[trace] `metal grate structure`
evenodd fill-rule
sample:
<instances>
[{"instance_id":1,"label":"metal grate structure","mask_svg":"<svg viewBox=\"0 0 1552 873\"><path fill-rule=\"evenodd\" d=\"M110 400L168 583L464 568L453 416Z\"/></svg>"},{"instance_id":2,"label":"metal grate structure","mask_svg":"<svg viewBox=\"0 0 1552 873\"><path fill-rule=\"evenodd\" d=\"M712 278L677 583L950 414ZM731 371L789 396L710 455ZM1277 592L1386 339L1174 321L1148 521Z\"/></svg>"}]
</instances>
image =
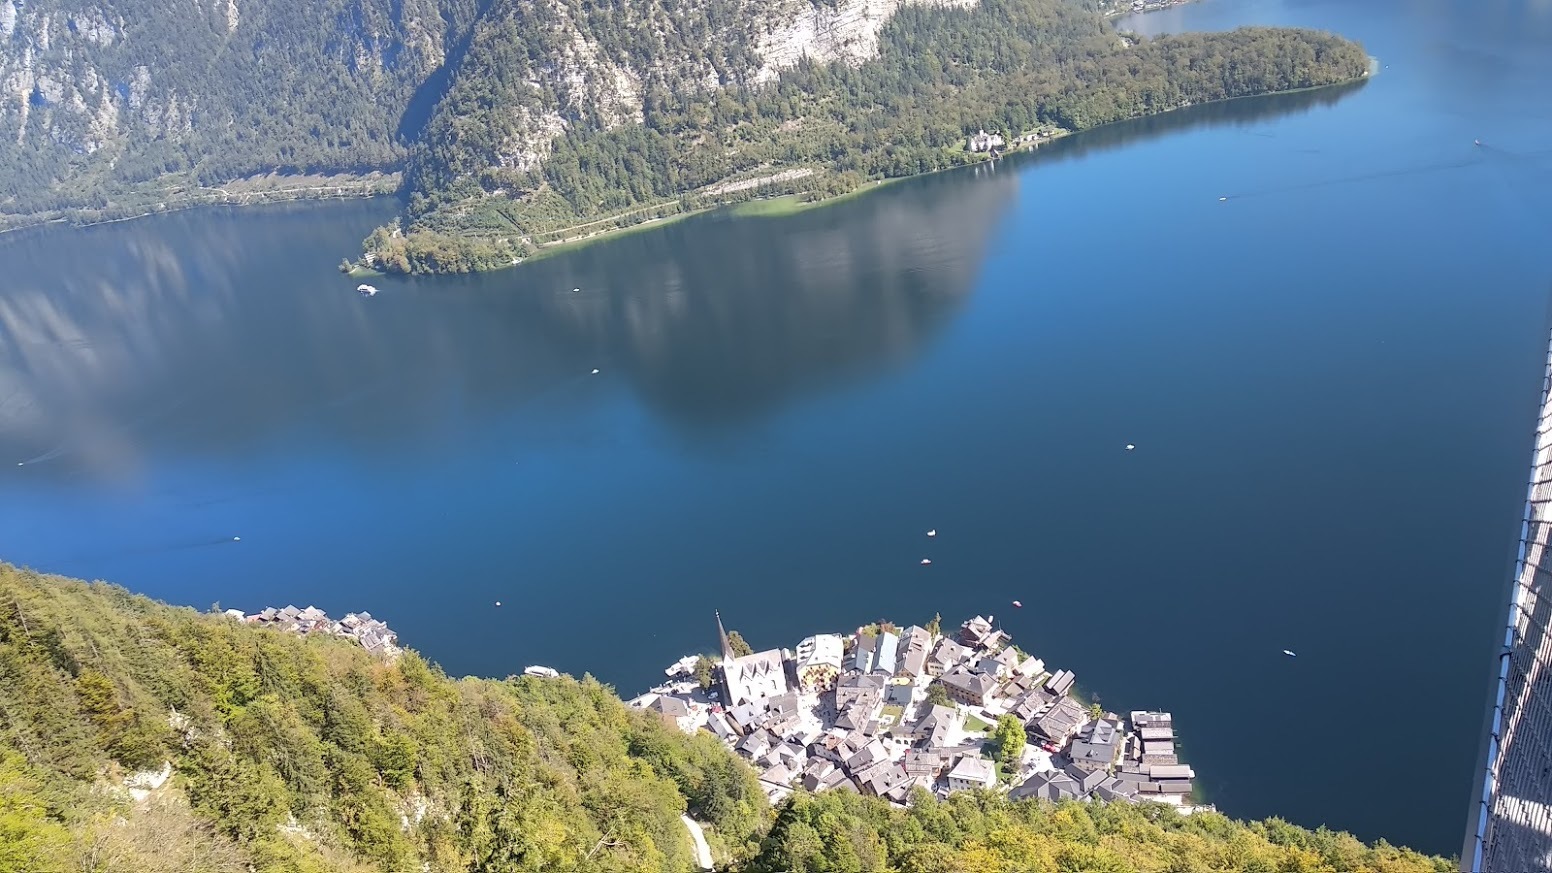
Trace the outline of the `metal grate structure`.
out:
<instances>
[{"instance_id":1,"label":"metal grate structure","mask_svg":"<svg viewBox=\"0 0 1552 873\"><path fill-rule=\"evenodd\" d=\"M1534 455L1510 597L1475 798L1461 859L1462 873L1523 873L1552 870L1552 633L1548 633L1552 618L1552 350L1550 346L1537 423Z\"/></svg>"}]
</instances>

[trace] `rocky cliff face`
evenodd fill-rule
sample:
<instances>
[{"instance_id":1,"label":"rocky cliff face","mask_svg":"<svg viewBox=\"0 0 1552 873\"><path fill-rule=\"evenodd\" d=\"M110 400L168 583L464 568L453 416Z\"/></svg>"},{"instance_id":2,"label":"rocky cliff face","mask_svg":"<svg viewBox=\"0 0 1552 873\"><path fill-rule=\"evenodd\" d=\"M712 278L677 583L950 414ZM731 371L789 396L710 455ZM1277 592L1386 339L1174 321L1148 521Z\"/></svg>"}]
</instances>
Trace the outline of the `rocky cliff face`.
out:
<instances>
[{"instance_id":1,"label":"rocky cliff face","mask_svg":"<svg viewBox=\"0 0 1552 873\"><path fill-rule=\"evenodd\" d=\"M608 128L642 122L645 98L654 88L677 94L765 83L802 60L859 62L877 53L879 31L902 4L972 5L976 0L837 0L630 0L606 4L574 0L317 0L299 4L274 0L0 0L0 214L109 202L113 191L171 180L209 185L263 171L331 171L393 168L405 157L402 117L421 89L434 90L438 71L449 75L454 90L439 112L444 146L469 139L459 120L469 115L459 89L499 103L497 138L478 158L486 166L522 172L538 167L557 137L579 125Z\"/></svg>"},{"instance_id":2,"label":"rocky cliff face","mask_svg":"<svg viewBox=\"0 0 1552 873\"><path fill-rule=\"evenodd\" d=\"M481 177L485 191L502 191L516 182L512 177L541 167L558 138L574 130L606 130L642 122L648 98L690 99L719 90L768 84L804 60L858 64L879 54L879 33L898 9L911 4L950 7L973 7L978 0L838 0L834 5L816 0L636 0L603 7L578 0L500 0L482 21L452 90L439 107L411 176L412 188L448 190L460 181Z\"/></svg>"},{"instance_id":3,"label":"rocky cliff face","mask_svg":"<svg viewBox=\"0 0 1552 873\"><path fill-rule=\"evenodd\" d=\"M901 7L907 5L924 5L967 8L976 5L977 0L843 0L834 6L809 3L791 5L779 19L775 27L763 35L756 52L762 63L752 76L753 81L763 83L775 80L783 70L792 68L805 58L819 62L838 61L855 64L877 55L879 47L878 36L885 23Z\"/></svg>"}]
</instances>

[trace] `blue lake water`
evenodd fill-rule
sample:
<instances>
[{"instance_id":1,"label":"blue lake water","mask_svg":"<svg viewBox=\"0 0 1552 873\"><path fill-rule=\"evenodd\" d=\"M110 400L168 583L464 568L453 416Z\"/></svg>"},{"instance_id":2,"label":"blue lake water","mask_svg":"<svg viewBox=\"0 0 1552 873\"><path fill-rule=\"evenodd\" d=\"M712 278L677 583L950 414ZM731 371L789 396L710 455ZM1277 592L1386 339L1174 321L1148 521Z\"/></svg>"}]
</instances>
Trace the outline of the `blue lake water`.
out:
<instances>
[{"instance_id":1,"label":"blue lake water","mask_svg":"<svg viewBox=\"0 0 1552 873\"><path fill-rule=\"evenodd\" d=\"M704 216L483 277L380 281L381 295L363 300L333 266L393 210L387 202L200 211L83 230L50 229L0 239L0 556L44 570L107 580L196 608L315 604L335 614L368 608L452 674L506 675L534 662L596 675L634 694L681 654L714 646L713 607L757 646L793 645L809 631L992 613L1017 640L1115 708L1169 707L1209 798L1235 817L1277 816L1451 854L1463 827L1497 615L1518 527L1552 288L1552 6L1528 2L1211 0L1129 21L1145 31L1298 23L1360 38L1383 68L1361 87L1204 107L1091 132L1000 164L893 184L864 197L779 220Z\"/></svg>"}]
</instances>

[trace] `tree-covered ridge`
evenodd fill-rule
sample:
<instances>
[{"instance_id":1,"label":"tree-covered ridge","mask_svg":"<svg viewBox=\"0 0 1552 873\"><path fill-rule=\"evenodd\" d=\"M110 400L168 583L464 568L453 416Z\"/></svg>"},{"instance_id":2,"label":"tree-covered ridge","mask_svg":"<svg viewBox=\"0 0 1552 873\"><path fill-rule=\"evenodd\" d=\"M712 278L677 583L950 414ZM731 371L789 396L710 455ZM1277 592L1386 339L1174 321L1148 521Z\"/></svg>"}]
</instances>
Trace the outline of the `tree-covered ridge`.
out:
<instances>
[{"instance_id":1,"label":"tree-covered ridge","mask_svg":"<svg viewBox=\"0 0 1552 873\"><path fill-rule=\"evenodd\" d=\"M921 792L912 807L905 811L872 798L841 792L797 796L782 808L757 857L747 867L749 873L1021 873L1032 870L1065 873L1452 873L1453 863L1380 842L1369 847L1349 835L1324 829L1309 831L1275 819L1245 825L1212 812L1183 815L1163 804L1010 802L986 792L959 792L940 802Z\"/></svg>"},{"instance_id":2,"label":"tree-covered ridge","mask_svg":"<svg viewBox=\"0 0 1552 873\"><path fill-rule=\"evenodd\" d=\"M381 267L402 272L476 269L500 265L545 243L724 201L789 190L825 193L848 190L866 180L915 174L978 160L964 148L966 134L985 128L1012 137L1041 128L1075 130L1213 100L1332 84L1365 76L1369 60L1360 46L1335 36L1304 30L1262 28L1141 40L1116 34L1100 14L1079 0L986 0L973 7L903 6L881 31L879 56L859 65L803 62L766 86L734 78L721 88L647 87L641 91L641 123L605 123L585 112L573 112L552 128L546 153L521 162L502 157L514 118L528 119L554 102L539 89L500 85L521 76L459 75L432 126L440 132L411 158L409 234L377 233L366 245ZM540 37L510 23L481 33L465 66L469 69L521 69ZM726 180L763 180L732 191ZM619 57L637 64L641 58L624 48Z\"/></svg>"},{"instance_id":3,"label":"tree-covered ridge","mask_svg":"<svg viewBox=\"0 0 1552 873\"><path fill-rule=\"evenodd\" d=\"M765 824L765 801L751 772L709 736L687 737L647 713L627 709L609 689L592 680L451 680L412 652L385 663L346 640L298 637L153 603L114 587L41 576L0 564L0 871L122 871L687 870L692 864L688 836L678 816L687 809L711 822L733 850L753 844ZM165 761L173 765L172 780L139 803L117 788L132 771L157 771Z\"/></svg>"}]
</instances>

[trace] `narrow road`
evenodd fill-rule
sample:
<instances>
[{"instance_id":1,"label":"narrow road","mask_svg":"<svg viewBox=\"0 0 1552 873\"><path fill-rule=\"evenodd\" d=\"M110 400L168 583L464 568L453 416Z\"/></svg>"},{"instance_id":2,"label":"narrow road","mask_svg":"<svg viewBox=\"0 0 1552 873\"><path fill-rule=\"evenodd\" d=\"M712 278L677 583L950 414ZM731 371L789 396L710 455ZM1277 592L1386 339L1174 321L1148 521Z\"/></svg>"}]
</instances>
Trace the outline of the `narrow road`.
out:
<instances>
[{"instance_id":1,"label":"narrow road","mask_svg":"<svg viewBox=\"0 0 1552 873\"><path fill-rule=\"evenodd\" d=\"M713 871L713 861L709 846L706 841L701 826L687 815L682 815L681 818L690 834L694 846L698 867L702 871Z\"/></svg>"}]
</instances>

